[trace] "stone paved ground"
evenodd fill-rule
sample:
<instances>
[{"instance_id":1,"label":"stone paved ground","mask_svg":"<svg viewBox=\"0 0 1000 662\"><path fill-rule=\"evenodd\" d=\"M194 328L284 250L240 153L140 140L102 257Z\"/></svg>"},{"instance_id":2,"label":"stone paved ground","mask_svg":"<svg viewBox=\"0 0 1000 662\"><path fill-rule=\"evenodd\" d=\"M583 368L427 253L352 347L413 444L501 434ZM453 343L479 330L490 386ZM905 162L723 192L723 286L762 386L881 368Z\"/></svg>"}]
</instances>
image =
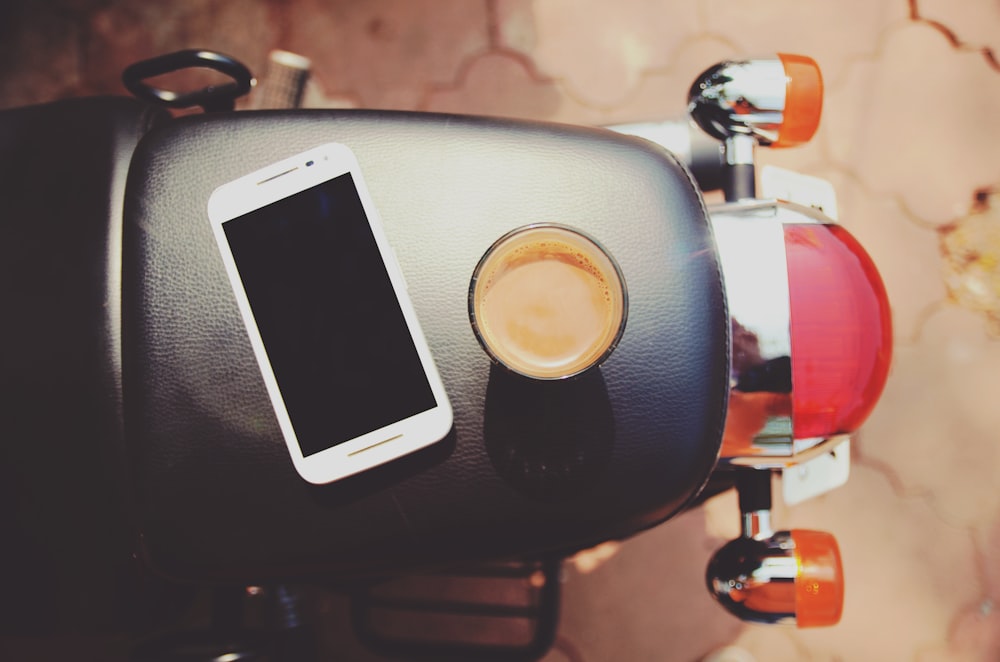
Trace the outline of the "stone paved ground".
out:
<instances>
[{"instance_id":1,"label":"stone paved ground","mask_svg":"<svg viewBox=\"0 0 1000 662\"><path fill-rule=\"evenodd\" d=\"M680 116L692 76L723 57L779 51L809 53L824 69L828 95L818 139L806 147L761 155L766 162L829 178L839 191L841 219L866 246L882 271L893 305L897 350L887 392L855 445L853 475L847 487L777 514L780 525L831 530L840 540L849 584L843 622L833 629L802 631L745 626L715 607L703 588L704 565L718 543L737 534L736 500L729 494L625 543L614 557L589 574L568 570L560 637L547 662L619 660L693 661L719 646L737 643L763 660L915 660L1000 660L1000 353L1000 5L994 0L759 0L376 0L214 0L183 2L124 0L7 1L0 11L0 108L94 93L122 93L118 72L132 61L182 47L203 46L231 53L261 72L270 49L285 48L313 58L314 76L305 101L310 106L394 108L491 114L593 124ZM341 658L363 656L352 642L341 640ZM331 632L338 632L338 605L331 604Z\"/></svg>"}]
</instances>

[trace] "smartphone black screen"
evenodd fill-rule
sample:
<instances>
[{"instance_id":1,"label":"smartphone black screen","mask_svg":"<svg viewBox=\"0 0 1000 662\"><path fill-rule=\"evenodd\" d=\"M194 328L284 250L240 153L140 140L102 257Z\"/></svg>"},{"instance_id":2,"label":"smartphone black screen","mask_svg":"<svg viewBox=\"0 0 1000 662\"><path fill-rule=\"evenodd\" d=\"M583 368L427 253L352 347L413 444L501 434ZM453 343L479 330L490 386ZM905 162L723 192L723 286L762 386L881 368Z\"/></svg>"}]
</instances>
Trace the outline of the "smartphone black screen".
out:
<instances>
[{"instance_id":1,"label":"smartphone black screen","mask_svg":"<svg viewBox=\"0 0 1000 662\"><path fill-rule=\"evenodd\" d=\"M226 222L222 226L303 456L307 456L432 408L437 404L423 369L352 178L348 173Z\"/></svg>"}]
</instances>

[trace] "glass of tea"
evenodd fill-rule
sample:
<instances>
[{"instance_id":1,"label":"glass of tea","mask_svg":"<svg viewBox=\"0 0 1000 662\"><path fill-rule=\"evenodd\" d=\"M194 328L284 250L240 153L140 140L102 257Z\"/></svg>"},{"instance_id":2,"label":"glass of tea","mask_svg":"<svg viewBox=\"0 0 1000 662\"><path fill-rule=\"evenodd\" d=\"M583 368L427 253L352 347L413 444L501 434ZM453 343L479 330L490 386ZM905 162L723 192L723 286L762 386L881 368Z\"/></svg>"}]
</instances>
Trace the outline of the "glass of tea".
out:
<instances>
[{"instance_id":1,"label":"glass of tea","mask_svg":"<svg viewBox=\"0 0 1000 662\"><path fill-rule=\"evenodd\" d=\"M623 334L627 317L628 302L626 286L620 267L608 251L589 235L568 226L552 223L538 223L515 229L501 237L486 251L474 271L469 290L469 316L476 337L492 360L514 373L533 379L556 380L576 376L600 364L611 354Z\"/></svg>"}]
</instances>

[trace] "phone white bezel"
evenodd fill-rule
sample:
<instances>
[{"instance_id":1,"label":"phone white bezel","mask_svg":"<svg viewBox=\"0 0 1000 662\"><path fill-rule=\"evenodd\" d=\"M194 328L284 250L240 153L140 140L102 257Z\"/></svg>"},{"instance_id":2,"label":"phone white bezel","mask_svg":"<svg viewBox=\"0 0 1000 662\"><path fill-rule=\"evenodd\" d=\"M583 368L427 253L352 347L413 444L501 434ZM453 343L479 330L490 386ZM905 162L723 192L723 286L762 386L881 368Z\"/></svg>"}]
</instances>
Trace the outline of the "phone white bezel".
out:
<instances>
[{"instance_id":1,"label":"phone white bezel","mask_svg":"<svg viewBox=\"0 0 1000 662\"><path fill-rule=\"evenodd\" d=\"M301 477L310 483L323 484L338 480L408 454L437 442L447 435L453 423L451 406L407 292L406 281L383 231L380 217L363 179L357 159L349 147L336 143L328 143L267 166L217 188L209 198L208 216L240 312L277 419L295 468ZM223 228L225 222L348 173L352 177L398 302L437 405L433 408L308 456L303 456L269 360Z\"/></svg>"}]
</instances>

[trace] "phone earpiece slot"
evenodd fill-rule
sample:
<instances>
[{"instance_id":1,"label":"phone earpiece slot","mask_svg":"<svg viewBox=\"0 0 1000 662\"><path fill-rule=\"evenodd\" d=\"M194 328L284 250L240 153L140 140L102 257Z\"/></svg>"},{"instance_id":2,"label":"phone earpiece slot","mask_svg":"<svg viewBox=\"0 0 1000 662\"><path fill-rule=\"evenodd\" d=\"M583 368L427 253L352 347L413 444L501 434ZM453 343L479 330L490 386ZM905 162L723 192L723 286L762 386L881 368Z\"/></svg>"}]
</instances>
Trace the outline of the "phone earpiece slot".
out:
<instances>
[{"instance_id":1,"label":"phone earpiece slot","mask_svg":"<svg viewBox=\"0 0 1000 662\"><path fill-rule=\"evenodd\" d=\"M289 174L298 170L299 169L297 166L290 169L269 177L257 182L258 186L262 185L277 179L285 175Z\"/></svg>"}]
</instances>

